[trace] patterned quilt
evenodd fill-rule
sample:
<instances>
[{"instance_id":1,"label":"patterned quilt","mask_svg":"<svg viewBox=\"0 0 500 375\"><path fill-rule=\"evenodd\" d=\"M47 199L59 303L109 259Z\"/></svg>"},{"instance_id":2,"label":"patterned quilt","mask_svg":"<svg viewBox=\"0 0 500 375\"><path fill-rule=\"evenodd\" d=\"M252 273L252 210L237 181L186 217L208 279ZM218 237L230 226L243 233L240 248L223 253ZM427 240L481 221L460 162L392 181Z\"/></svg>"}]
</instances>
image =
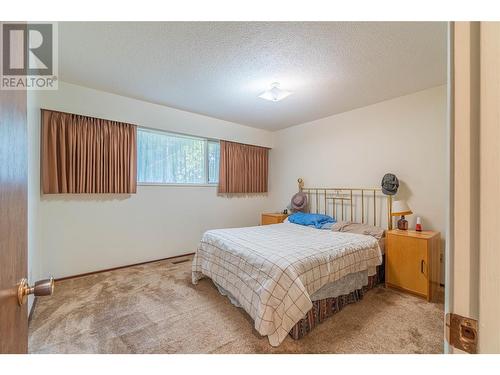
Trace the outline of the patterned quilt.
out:
<instances>
[{"instance_id":1,"label":"patterned quilt","mask_svg":"<svg viewBox=\"0 0 500 375\"><path fill-rule=\"evenodd\" d=\"M278 346L285 338L292 327L312 308L311 295L327 283L333 282L351 273L367 270L370 276L376 273L376 266L382 263L382 254L376 239L366 235L321 230L289 223L253 227L236 228L207 231L203 236L194 258L192 268L192 280L194 284L204 277L208 277L231 294L254 320L256 330L262 335L268 336L271 346Z\"/></svg>"}]
</instances>

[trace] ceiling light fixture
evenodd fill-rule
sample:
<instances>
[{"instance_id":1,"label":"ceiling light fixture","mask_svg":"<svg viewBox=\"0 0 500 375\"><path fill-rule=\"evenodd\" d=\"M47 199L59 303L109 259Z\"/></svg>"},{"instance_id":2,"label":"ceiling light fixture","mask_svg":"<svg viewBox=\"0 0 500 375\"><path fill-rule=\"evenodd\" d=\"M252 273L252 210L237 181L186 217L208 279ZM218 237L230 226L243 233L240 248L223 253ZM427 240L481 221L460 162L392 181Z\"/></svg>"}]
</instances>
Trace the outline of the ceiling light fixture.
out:
<instances>
[{"instance_id":1,"label":"ceiling light fixture","mask_svg":"<svg viewBox=\"0 0 500 375\"><path fill-rule=\"evenodd\" d=\"M270 89L267 90L262 93L259 97L267 100L276 102L281 100L287 97L292 94L292 92L280 89L280 85L278 82L274 82L273 84L272 82Z\"/></svg>"}]
</instances>

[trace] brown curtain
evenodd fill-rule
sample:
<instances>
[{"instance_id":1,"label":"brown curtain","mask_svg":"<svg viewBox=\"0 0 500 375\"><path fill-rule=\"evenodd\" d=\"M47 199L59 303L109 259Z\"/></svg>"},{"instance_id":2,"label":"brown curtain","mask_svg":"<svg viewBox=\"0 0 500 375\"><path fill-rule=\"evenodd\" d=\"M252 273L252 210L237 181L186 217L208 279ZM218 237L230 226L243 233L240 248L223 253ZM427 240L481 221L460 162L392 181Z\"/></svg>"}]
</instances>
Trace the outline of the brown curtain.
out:
<instances>
[{"instance_id":1,"label":"brown curtain","mask_svg":"<svg viewBox=\"0 0 500 375\"><path fill-rule=\"evenodd\" d=\"M42 189L44 194L77 193L136 193L136 170L137 166L136 126L130 124L67 113L47 110L42 110L41 155L42 179Z\"/></svg>"},{"instance_id":2,"label":"brown curtain","mask_svg":"<svg viewBox=\"0 0 500 375\"><path fill-rule=\"evenodd\" d=\"M268 149L263 147L248 145L225 141L220 141L220 159L219 180L218 193L260 193L267 192L268 186Z\"/></svg>"}]
</instances>

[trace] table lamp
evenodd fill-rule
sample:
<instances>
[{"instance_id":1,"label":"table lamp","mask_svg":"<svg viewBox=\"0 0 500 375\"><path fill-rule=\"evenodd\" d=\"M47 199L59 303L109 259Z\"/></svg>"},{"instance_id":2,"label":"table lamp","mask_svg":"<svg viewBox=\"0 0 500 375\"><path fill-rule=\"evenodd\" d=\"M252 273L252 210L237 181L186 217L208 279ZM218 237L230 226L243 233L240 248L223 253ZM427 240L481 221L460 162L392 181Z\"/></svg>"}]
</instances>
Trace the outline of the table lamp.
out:
<instances>
[{"instance_id":1,"label":"table lamp","mask_svg":"<svg viewBox=\"0 0 500 375\"><path fill-rule=\"evenodd\" d=\"M405 220L405 215L409 215L413 213L412 212L410 208L406 202L401 200L397 200L399 201L394 201L392 205L392 216L401 216L401 217L397 222L397 228L401 230L408 230L408 222L409 221Z\"/></svg>"}]
</instances>

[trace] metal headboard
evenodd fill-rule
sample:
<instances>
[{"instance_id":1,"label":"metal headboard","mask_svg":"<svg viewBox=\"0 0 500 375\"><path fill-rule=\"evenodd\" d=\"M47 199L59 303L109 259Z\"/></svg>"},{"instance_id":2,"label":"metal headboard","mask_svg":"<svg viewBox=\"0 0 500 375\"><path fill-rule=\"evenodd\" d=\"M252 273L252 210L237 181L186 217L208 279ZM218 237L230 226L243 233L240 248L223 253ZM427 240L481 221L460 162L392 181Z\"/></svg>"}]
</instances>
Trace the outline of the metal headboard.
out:
<instances>
[{"instance_id":1,"label":"metal headboard","mask_svg":"<svg viewBox=\"0 0 500 375\"><path fill-rule=\"evenodd\" d=\"M377 200L387 200L387 228L392 230L392 196L383 194L381 188L354 188L350 187L342 188L332 188L304 187L304 182L302 178L298 178L298 183L299 191L306 193L308 197L309 212L318 213L330 214L330 206L332 215L338 220L349 220L373 225L377 225ZM360 207L356 204L360 202ZM368 212L371 208L373 212Z\"/></svg>"}]
</instances>

